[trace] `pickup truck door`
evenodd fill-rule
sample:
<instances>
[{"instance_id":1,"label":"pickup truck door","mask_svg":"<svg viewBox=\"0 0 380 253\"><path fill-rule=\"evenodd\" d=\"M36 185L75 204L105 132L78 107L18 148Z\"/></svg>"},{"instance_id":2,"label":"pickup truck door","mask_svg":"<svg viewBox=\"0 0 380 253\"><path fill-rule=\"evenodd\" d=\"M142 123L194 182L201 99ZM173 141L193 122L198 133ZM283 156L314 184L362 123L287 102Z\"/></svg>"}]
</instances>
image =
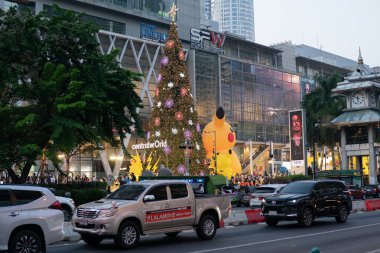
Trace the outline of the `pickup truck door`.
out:
<instances>
[{"instance_id":1,"label":"pickup truck door","mask_svg":"<svg viewBox=\"0 0 380 253\"><path fill-rule=\"evenodd\" d=\"M171 214L168 210L170 206L169 203L167 191L167 184L159 185L153 187L145 194L143 198L147 195L153 195L156 199L149 201L143 201L144 228L144 231L149 230L159 229L172 226Z\"/></svg>"},{"instance_id":2,"label":"pickup truck door","mask_svg":"<svg viewBox=\"0 0 380 253\"><path fill-rule=\"evenodd\" d=\"M195 203L194 194L190 190L186 183L174 183L169 185L170 191L170 198L171 196L170 204L170 208L172 211L172 216L173 226L191 226L194 224L195 216Z\"/></svg>"}]
</instances>

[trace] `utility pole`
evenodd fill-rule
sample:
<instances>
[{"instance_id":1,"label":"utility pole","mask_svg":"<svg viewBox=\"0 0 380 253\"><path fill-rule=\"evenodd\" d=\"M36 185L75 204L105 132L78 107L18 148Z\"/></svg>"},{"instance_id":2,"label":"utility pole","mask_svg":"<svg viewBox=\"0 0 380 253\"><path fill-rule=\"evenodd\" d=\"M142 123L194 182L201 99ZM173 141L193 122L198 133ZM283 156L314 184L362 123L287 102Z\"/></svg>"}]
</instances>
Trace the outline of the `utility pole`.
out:
<instances>
[{"instance_id":1,"label":"utility pole","mask_svg":"<svg viewBox=\"0 0 380 253\"><path fill-rule=\"evenodd\" d=\"M250 172L252 176L253 174L253 166L252 151L252 141L250 138L250 147L249 151L250 155L249 153L250 161Z\"/></svg>"}]
</instances>

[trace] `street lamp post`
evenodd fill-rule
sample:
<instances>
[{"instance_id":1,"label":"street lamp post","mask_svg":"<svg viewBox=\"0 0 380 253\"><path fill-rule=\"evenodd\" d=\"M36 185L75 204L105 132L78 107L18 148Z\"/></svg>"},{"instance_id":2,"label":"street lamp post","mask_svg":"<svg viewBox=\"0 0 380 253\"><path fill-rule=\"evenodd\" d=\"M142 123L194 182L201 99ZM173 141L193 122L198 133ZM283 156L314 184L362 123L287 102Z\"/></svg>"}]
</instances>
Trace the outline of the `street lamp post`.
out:
<instances>
[{"instance_id":1,"label":"street lamp post","mask_svg":"<svg viewBox=\"0 0 380 253\"><path fill-rule=\"evenodd\" d=\"M188 175L190 170L190 165L189 161L190 155L194 146L191 141L187 140L182 143L181 143L179 147L180 149L184 149L185 158L185 162L186 170L185 174Z\"/></svg>"},{"instance_id":2,"label":"street lamp post","mask_svg":"<svg viewBox=\"0 0 380 253\"><path fill-rule=\"evenodd\" d=\"M253 165L252 152L253 154L252 149L252 141L250 138L250 147L249 152L250 152L249 156L250 162L250 171L252 177L253 174Z\"/></svg>"},{"instance_id":3,"label":"street lamp post","mask_svg":"<svg viewBox=\"0 0 380 253\"><path fill-rule=\"evenodd\" d=\"M205 131L205 133L210 134L208 133L213 133L214 135L214 142L213 153L213 157L212 157L215 163L215 175L217 175L217 158L216 143L216 131Z\"/></svg>"}]
</instances>

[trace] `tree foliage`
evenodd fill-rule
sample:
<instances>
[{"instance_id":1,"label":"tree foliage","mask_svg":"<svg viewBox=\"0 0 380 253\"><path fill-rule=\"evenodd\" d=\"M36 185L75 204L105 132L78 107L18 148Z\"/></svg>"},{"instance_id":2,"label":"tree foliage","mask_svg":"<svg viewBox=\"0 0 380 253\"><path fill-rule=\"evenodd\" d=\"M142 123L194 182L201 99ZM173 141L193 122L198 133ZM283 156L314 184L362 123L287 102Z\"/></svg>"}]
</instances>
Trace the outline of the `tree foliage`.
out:
<instances>
[{"instance_id":1,"label":"tree foliage","mask_svg":"<svg viewBox=\"0 0 380 253\"><path fill-rule=\"evenodd\" d=\"M345 100L343 97L333 96L332 90L337 87L337 83L341 81L341 77L337 74L326 77L317 76L317 80L319 84L318 88L306 95L302 103L303 108L306 110L307 132L307 138L312 145L312 139L319 146L325 146L334 147L337 140L337 129L331 126L330 122L342 112L342 110L345 106Z\"/></svg>"},{"instance_id":2,"label":"tree foliage","mask_svg":"<svg viewBox=\"0 0 380 253\"><path fill-rule=\"evenodd\" d=\"M139 75L121 68L116 60L117 50L108 55L102 55L98 50L98 43L94 35L98 30L92 23L84 22L81 15L55 6L47 19L47 12L35 15L27 11L18 11L14 9L0 13L0 146L0 168L6 168L14 181L24 181L34 161L45 150L48 157L54 160L58 152L68 154L75 148L88 145L101 148L104 141L114 145L118 144L116 136L124 137L126 133L130 133L132 128L141 133L141 124L136 109L142 107L140 98L135 92L135 81L139 80ZM12 169L12 164L17 164L22 170L21 178L17 178Z\"/></svg>"}]
</instances>

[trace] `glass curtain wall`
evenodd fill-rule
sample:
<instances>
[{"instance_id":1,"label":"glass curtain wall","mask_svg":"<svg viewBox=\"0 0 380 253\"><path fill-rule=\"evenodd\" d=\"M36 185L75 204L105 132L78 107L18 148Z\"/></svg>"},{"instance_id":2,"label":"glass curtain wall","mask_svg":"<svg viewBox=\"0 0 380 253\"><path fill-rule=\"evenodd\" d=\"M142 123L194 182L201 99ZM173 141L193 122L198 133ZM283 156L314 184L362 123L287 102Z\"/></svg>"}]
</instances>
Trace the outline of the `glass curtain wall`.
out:
<instances>
[{"instance_id":1,"label":"glass curtain wall","mask_svg":"<svg viewBox=\"0 0 380 253\"><path fill-rule=\"evenodd\" d=\"M294 75L229 59L221 57L221 77L222 105L225 109L228 118L232 120L231 124L236 128L238 140L248 140L261 141L272 140L277 143L287 143L289 139L288 134L288 111L292 109L296 109L300 108L300 79L298 75Z\"/></svg>"},{"instance_id":2,"label":"glass curtain wall","mask_svg":"<svg viewBox=\"0 0 380 253\"><path fill-rule=\"evenodd\" d=\"M141 11L148 13L155 16L161 17L166 19L170 19L170 17L168 13L169 12L172 5L173 3L177 4L175 0L134 0L134 8Z\"/></svg>"},{"instance_id":3,"label":"glass curtain wall","mask_svg":"<svg viewBox=\"0 0 380 253\"><path fill-rule=\"evenodd\" d=\"M203 126L211 121L216 112L216 110L219 104L218 99L219 95L218 82L218 56L214 54L210 54L205 52L199 51L195 51L195 60L196 82L196 109L198 113L200 122Z\"/></svg>"}]
</instances>

